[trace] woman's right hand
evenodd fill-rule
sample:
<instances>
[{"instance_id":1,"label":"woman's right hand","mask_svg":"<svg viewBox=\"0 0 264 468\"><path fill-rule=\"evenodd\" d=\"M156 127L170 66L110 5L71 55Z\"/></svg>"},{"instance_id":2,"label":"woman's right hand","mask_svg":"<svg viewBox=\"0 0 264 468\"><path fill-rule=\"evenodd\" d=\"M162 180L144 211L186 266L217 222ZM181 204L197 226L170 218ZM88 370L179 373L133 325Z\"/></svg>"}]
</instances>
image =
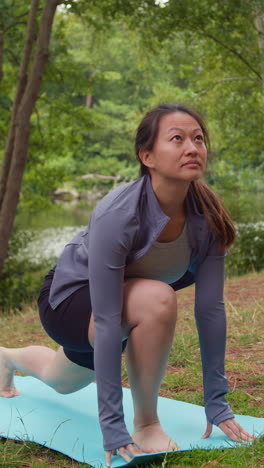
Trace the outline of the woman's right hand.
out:
<instances>
[{"instance_id":1,"label":"woman's right hand","mask_svg":"<svg viewBox=\"0 0 264 468\"><path fill-rule=\"evenodd\" d=\"M106 451L106 466L109 467L111 466L111 455L116 455L118 451L120 455L127 462L131 461L131 457L144 454L135 444L128 444L128 445L118 448L118 449Z\"/></svg>"}]
</instances>

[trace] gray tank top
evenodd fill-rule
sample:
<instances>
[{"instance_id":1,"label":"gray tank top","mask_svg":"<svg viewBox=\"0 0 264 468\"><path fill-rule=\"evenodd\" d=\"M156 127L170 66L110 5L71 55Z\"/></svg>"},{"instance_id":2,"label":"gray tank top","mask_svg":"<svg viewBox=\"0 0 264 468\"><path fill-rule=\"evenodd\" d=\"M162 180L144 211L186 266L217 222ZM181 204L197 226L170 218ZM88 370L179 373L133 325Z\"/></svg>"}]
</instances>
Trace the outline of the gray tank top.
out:
<instances>
[{"instance_id":1,"label":"gray tank top","mask_svg":"<svg viewBox=\"0 0 264 468\"><path fill-rule=\"evenodd\" d=\"M159 280L169 284L173 283L182 277L187 270L190 260L190 248L189 248L185 224L184 228L180 236L174 241L163 243L156 241L145 255L144 255L138 260L126 266L125 271L125 277L139 277L156 280Z\"/></svg>"}]
</instances>

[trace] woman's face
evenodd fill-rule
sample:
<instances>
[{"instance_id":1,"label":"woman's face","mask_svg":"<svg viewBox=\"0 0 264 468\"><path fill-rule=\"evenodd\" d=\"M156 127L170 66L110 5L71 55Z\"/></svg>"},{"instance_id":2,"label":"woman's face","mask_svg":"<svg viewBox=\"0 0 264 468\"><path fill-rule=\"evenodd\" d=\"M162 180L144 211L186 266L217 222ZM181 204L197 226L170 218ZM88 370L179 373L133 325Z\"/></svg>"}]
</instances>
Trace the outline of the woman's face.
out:
<instances>
[{"instance_id":1,"label":"woman's face","mask_svg":"<svg viewBox=\"0 0 264 468\"><path fill-rule=\"evenodd\" d=\"M140 154L142 161L149 169L152 176L158 176L167 179L171 179L180 180L188 182L199 179L205 171L207 158L207 151L202 130L199 124L193 117L186 113L182 112L173 112L162 117L159 124L159 128L156 140L152 150L142 150Z\"/></svg>"}]
</instances>

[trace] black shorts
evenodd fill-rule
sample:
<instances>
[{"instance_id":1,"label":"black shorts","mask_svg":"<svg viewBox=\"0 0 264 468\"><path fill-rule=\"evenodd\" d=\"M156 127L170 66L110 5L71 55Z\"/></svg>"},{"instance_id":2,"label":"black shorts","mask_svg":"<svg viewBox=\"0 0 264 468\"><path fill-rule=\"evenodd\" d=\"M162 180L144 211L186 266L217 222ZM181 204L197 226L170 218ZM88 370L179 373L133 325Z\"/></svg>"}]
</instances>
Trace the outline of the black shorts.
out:
<instances>
[{"instance_id":1,"label":"black shorts","mask_svg":"<svg viewBox=\"0 0 264 468\"><path fill-rule=\"evenodd\" d=\"M46 332L52 339L63 347L65 355L73 362L81 366L94 370L94 351L88 340L88 329L92 310L90 297L89 284L82 286L68 297L54 310L49 303L49 297L50 289L54 274L55 269L52 269L45 278L38 299L39 313L41 322ZM127 340L124 340L122 350L125 349Z\"/></svg>"}]
</instances>

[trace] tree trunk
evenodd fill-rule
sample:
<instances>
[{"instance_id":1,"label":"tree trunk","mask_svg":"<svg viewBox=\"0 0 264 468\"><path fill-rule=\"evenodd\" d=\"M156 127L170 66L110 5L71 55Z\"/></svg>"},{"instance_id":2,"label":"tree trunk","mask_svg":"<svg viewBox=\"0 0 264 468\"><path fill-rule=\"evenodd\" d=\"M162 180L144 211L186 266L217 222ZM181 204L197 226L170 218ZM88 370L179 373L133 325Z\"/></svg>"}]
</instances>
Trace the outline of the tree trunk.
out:
<instances>
[{"instance_id":1,"label":"tree trunk","mask_svg":"<svg viewBox=\"0 0 264 468\"><path fill-rule=\"evenodd\" d=\"M0 34L0 83L3 78L3 57L4 41L4 34Z\"/></svg>"},{"instance_id":2,"label":"tree trunk","mask_svg":"<svg viewBox=\"0 0 264 468\"><path fill-rule=\"evenodd\" d=\"M53 21L57 5L59 0L46 0L42 15L41 21L34 58L29 78L21 101L17 111L16 119L14 145L12 159L10 168L4 197L0 214L0 275L1 275L8 248L8 243L11 236L12 230L17 208L24 170L26 165L27 153L30 129L30 120L37 98L40 87L44 69L48 59L48 51Z\"/></svg>"},{"instance_id":3,"label":"tree trunk","mask_svg":"<svg viewBox=\"0 0 264 468\"><path fill-rule=\"evenodd\" d=\"M32 0L28 20L26 36L20 67L18 78L15 98L13 106L11 121L5 149L1 171L0 188L0 211L4 197L13 153L16 124L16 117L17 111L26 87L29 67L36 32L36 23L39 0Z\"/></svg>"},{"instance_id":4,"label":"tree trunk","mask_svg":"<svg viewBox=\"0 0 264 468\"><path fill-rule=\"evenodd\" d=\"M91 108L92 107L93 97L92 95L87 95L86 98L86 106L87 108Z\"/></svg>"},{"instance_id":5,"label":"tree trunk","mask_svg":"<svg viewBox=\"0 0 264 468\"><path fill-rule=\"evenodd\" d=\"M258 36L258 43L260 55L261 76L262 82L262 86L263 94L264 96L264 12L260 10L258 10L256 14L256 19L255 19Z\"/></svg>"}]
</instances>

